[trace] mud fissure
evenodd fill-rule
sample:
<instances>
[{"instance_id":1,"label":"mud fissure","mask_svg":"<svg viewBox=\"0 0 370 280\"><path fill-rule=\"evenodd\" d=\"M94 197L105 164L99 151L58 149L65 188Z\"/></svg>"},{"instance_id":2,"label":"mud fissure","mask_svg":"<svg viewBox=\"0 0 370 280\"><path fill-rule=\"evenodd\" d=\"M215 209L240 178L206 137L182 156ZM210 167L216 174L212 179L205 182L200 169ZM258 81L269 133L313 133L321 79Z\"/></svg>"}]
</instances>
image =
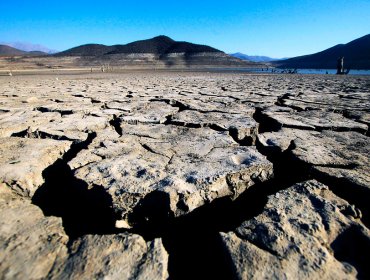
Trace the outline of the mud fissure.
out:
<instances>
[{"instance_id":1,"label":"mud fissure","mask_svg":"<svg viewBox=\"0 0 370 280\"><path fill-rule=\"evenodd\" d=\"M112 127L117 133L120 137L121 135L122 137L123 133L122 129L120 125L121 125L121 121L115 114L112 119L109 122L109 123Z\"/></svg>"},{"instance_id":2,"label":"mud fissure","mask_svg":"<svg viewBox=\"0 0 370 280\"><path fill-rule=\"evenodd\" d=\"M276 121L272 119L265 116L262 112L263 110L260 108L256 108L255 112L253 115L254 120L258 123L259 123L259 127L258 132L260 133L269 132L278 131L281 129L281 125Z\"/></svg>"},{"instance_id":3,"label":"mud fissure","mask_svg":"<svg viewBox=\"0 0 370 280\"><path fill-rule=\"evenodd\" d=\"M169 269L170 279L236 279L232 267L231 261L225 249L219 233L232 231L243 222L252 218L261 213L267 201L268 196L299 182L306 180L306 174L291 166L288 168L278 168L274 178L264 182L255 184L234 200L229 197L216 199L211 203L203 206L182 217L174 218L168 215L170 209L164 208L155 212L145 210L153 207L143 207L142 211L137 211L137 216L132 218L137 221L146 221L137 224L133 231L141 235L147 240L151 240L157 237L161 237L164 245L169 254ZM159 197L152 193L149 203L157 203L166 199L163 195ZM162 219L167 215L168 219Z\"/></svg>"},{"instance_id":4,"label":"mud fissure","mask_svg":"<svg viewBox=\"0 0 370 280\"><path fill-rule=\"evenodd\" d=\"M31 138L40 139L50 139L64 141L62 140L71 141L76 141L73 139L71 139L64 135L59 135L53 134L39 130L31 131L28 129L22 131L13 133L12 132L11 137Z\"/></svg>"},{"instance_id":5,"label":"mud fissure","mask_svg":"<svg viewBox=\"0 0 370 280\"><path fill-rule=\"evenodd\" d=\"M170 279L235 279L232 264L222 242L219 232L226 232L235 230L241 223L254 217L261 213L269 196L296 183L314 178L330 186L334 184L333 179L321 177L312 171L312 167L298 160L290 154L292 147L283 152L266 148L257 141L256 148L274 164L274 178L264 182L255 184L234 200L228 197L215 200L211 203L203 206L182 217L175 218L170 215L164 218L169 210L164 205L163 196L157 197L157 193L153 193L150 198L140 204L131 218L135 225L133 229L128 231L141 235L148 241L158 237L162 238L164 246L169 254L169 271ZM109 234L127 231L115 229L116 216L112 208L112 199L103 187L95 186L90 189L84 181L75 178L67 163L92 142L97 134L90 133L88 139L81 143L73 144L71 149L65 156L43 172L45 183L36 193L33 198L33 203L39 206L45 214L62 217L65 230L72 240L85 234ZM351 257L350 248L340 244L348 237L344 236L335 241L332 246L338 259L349 262L359 269L360 275L369 274L362 261ZM259 132L272 131L277 131L282 127L264 116L258 108L253 116L260 125ZM110 124L118 134L122 135L119 118L115 115ZM148 207L145 203L158 205L158 211L147 211L153 209L153 205ZM150 152L154 152L146 145L142 147ZM170 115L165 124L171 124ZM345 199L349 196L342 193ZM255 143L245 143L251 145ZM345 249L336 249L340 247Z\"/></svg>"},{"instance_id":6,"label":"mud fissure","mask_svg":"<svg viewBox=\"0 0 370 280\"><path fill-rule=\"evenodd\" d=\"M369 255L370 249L370 244L369 239L359 226L352 226L338 236L335 241L331 245L332 250L333 248L335 258L343 262L348 263L355 267L358 273L358 279L367 279L370 274L370 268L368 264Z\"/></svg>"},{"instance_id":7,"label":"mud fissure","mask_svg":"<svg viewBox=\"0 0 370 280\"><path fill-rule=\"evenodd\" d=\"M336 164L316 165L314 166L304 162L295 157L291 152L295 147L294 142L283 152L277 147L266 147L257 141L256 146L257 150L262 154L266 156L268 160L272 162L274 166L274 172L287 179L294 173L296 173L295 177L300 177L302 181L312 179L314 179L326 185L338 196L360 208L363 215L362 222L370 229L370 208L368 204L368 200L369 192L367 188L363 188L350 181L345 178L336 178L318 171L313 167L321 167L319 166L346 169L351 169L356 168L356 164L352 164L340 165ZM262 114L260 109L257 109L253 117L260 125L258 133L278 131L281 129L277 123Z\"/></svg>"},{"instance_id":8,"label":"mud fissure","mask_svg":"<svg viewBox=\"0 0 370 280\"><path fill-rule=\"evenodd\" d=\"M51 112L56 112L60 114L62 116L66 115L70 115L74 113L72 110L66 110L56 109L52 109L44 107L38 107L34 109L42 113Z\"/></svg>"},{"instance_id":9,"label":"mud fissure","mask_svg":"<svg viewBox=\"0 0 370 280\"><path fill-rule=\"evenodd\" d=\"M112 208L112 203L111 198L102 187L98 186L89 189L85 182L74 177L73 173L67 163L75 157L81 150L86 149L96 136L96 132L90 132L86 141L72 144L70 150L60 159L43 171L44 184L38 189L32 199L33 204L39 206L46 216L56 216L62 218L65 231L70 238L71 243L77 237L90 233L101 234L116 232L114 227L115 219Z\"/></svg>"}]
</instances>

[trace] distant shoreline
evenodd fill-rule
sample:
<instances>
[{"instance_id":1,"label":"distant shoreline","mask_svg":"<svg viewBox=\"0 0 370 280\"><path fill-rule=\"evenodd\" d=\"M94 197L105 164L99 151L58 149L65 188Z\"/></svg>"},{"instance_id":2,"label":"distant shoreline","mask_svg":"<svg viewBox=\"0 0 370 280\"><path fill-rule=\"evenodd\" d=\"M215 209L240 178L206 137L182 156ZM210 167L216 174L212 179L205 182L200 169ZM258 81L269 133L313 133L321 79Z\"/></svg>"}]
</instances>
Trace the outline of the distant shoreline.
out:
<instances>
[{"instance_id":1,"label":"distant shoreline","mask_svg":"<svg viewBox=\"0 0 370 280\"><path fill-rule=\"evenodd\" d=\"M92 74L108 74L130 73L132 72L139 73L143 72L148 73L185 72L189 73L194 72L230 73L247 74L284 74L291 75L287 73L281 72L285 69L273 68L237 68L233 67L211 68L138 68L123 68L117 69L107 72L101 72L100 68L82 67L84 68L72 68L50 69L19 69L11 70L12 75L18 76L29 75L69 75ZM336 69L297 69L297 73L292 75L309 75L333 75L336 73ZM348 75L352 76L363 75L370 76L370 70L354 70L356 69L350 71ZM8 69L0 69L0 76L9 76L10 70Z\"/></svg>"}]
</instances>

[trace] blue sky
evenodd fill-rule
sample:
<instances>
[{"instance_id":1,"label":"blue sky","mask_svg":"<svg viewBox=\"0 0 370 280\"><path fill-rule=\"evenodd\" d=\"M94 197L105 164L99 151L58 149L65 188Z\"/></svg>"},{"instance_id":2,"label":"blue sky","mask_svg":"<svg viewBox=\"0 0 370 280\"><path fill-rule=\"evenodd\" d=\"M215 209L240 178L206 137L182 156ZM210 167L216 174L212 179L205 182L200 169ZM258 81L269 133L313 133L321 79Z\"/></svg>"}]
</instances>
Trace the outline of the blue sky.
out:
<instances>
[{"instance_id":1,"label":"blue sky","mask_svg":"<svg viewBox=\"0 0 370 280\"><path fill-rule=\"evenodd\" d=\"M313 1L305 0L247 1L210 1L206 0L170 1L80 1L74 0L52 1L26 1L0 0L0 41L5 42L21 41L44 45L52 49L61 50L87 43L122 44L137 40L150 38L159 35L166 35L176 40L187 41L209 45L229 53L238 51L251 55L268 55L274 57L288 57L313 53L340 43L345 43L370 33L370 0L333 0Z\"/></svg>"}]
</instances>

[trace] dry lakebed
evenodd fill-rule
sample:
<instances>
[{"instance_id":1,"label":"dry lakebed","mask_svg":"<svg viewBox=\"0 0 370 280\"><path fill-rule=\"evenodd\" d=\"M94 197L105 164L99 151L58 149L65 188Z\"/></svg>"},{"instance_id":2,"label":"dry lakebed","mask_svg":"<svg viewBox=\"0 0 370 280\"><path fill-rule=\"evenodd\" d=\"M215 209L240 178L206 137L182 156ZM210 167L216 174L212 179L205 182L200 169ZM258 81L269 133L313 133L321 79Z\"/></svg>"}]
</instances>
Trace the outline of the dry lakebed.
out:
<instances>
[{"instance_id":1,"label":"dry lakebed","mask_svg":"<svg viewBox=\"0 0 370 280\"><path fill-rule=\"evenodd\" d=\"M127 71L122 73L46 74L0 76L0 279L370 279L370 147L369 136L370 114L370 76L253 74L202 72Z\"/></svg>"}]
</instances>

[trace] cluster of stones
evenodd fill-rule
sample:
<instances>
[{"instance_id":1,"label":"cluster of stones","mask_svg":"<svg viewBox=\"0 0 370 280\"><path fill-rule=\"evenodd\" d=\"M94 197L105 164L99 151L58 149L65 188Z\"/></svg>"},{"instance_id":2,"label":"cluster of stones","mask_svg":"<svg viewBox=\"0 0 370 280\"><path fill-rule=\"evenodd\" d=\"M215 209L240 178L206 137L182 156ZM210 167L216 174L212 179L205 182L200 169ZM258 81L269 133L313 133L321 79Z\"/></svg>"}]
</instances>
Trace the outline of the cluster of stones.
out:
<instances>
[{"instance_id":1,"label":"cluster of stones","mask_svg":"<svg viewBox=\"0 0 370 280\"><path fill-rule=\"evenodd\" d=\"M352 257L350 248L360 251L370 244L370 230L362 223L360 210L332 192L341 188L351 188L338 193L370 198L370 169L368 132L370 99L370 79L345 77L257 76L182 73L150 74L141 73L101 76L79 76L5 77L0 80L0 275L4 279L24 278L77 279L106 278L119 279L167 279L168 255L160 238L148 241L139 235L125 230L156 219L175 219L217 199L227 197L234 200L252 186L270 180L274 175L273 165L264 155L271 156L270 160L283 157L292 164L303 165L312 178L325 182L327 186L315 180L298 183L269 197L262 213L229 232L220 234L235 273L240 278L353 278L368 275L364 260L369 253ZM84 182L86 191L98 187L109 196L116 226L122 233L104 235L86 234L70 240L63 227L61 218L44 215L40 208L32 203L32 199L45 182L45 169L62 160L75 179ZM356 238L351 244L346 240ZM363 215L369 214L365 207Z\"/></svg>"}]
</instances>

